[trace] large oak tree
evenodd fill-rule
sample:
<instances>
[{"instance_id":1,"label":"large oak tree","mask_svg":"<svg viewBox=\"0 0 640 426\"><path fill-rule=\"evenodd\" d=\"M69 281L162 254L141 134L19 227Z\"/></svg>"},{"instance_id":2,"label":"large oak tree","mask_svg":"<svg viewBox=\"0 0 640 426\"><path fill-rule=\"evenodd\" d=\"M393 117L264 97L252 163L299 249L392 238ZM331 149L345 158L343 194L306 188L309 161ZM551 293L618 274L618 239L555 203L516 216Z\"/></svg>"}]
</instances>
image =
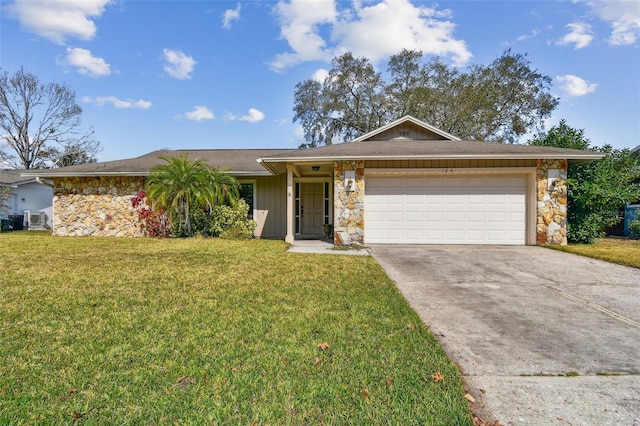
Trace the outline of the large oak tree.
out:
<instances>
[{"instance_id":1,"label":"large oak tree","mask_svg":"<svg viewBox=\"0 0 640 426\"><path fill-rule=\"evenodd\" d=\"M294 121L302 124L306 142L302 147L310 147L350 140L408 114L464 139L512 143L527 132L541 129L544 121L558 104L558 99L550 93L551 79L533 69L525 55L513 53L509 49L488 65L473 65L464 70L451 67L438 58L425 61L422 52L415 50L403 50L389 59L386 75L377 71L367 58L356 58L349 52L333 59L328 76L321 82L311 79L297 83L294 95Z\"/></svg>"}]
</instances>

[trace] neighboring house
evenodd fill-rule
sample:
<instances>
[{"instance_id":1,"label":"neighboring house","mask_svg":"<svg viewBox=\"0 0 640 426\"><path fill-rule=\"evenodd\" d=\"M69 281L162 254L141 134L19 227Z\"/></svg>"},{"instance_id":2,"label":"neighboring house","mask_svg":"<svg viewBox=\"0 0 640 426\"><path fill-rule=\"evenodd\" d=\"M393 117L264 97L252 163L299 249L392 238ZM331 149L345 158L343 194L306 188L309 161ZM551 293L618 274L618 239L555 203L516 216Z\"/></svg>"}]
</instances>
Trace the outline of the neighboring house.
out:
<instances>
[{"instance_id":1,"label":"neighboring house","mask_svg":"<svg viewBox=\"0 0 640 426\"><path fill-rule=\"evenodd\" d=\"M590 161L601 158L602 154L590 151L461 140L413 117L407 116L349 142L309 149L268 150L264 149L155 151L137 158L30 172L24 175L51 179L54 183L54 235L140 236L142 232L132 211L130 200L142 187L152 167L164 163L159 157L185 153L194 159L203 159L213 166L225 169L254 193L250 203L257 226L255 236L262 238L277 238L292 242L298 238L318 238L331 227L335 245L357 245L374 243L449 244L509 244L513 245L566 244L567 193L565 181L568 163Z\"/></svg>"},{"instance_id":2,"label":"neighboring house","mask_svg":"<svg viewBox=\"0 0 640 426\"><path fill-rule=\"evenodd\" d=\"M34 176L25 177L21 175L26 170L0 170L0 186L10 187L9 198L6 203L10 210L0 212L1 218L5 219L9 216L19 215L24 216L23 225L26 229L28 226L28 215L25 215L25 211L36 213L44 212L44 220L42 224L38 223L38 228L46 227L51 229L53 216L52 212L53 184L50 180L40 179Z\"/></svg>"},{"instance_id":3,"label":"neighboring house","mask_svg":"<svg viewBox=\"0 0 640 426\"><path fill-rule=\"evenodd\" d=\"M624 210L623 230L624 236L631 236L632 234L629 228L630 222L636 219L640 218L640 200L636 200L635 202L632 202L627 205ZM631 150L632 153L635 153L640 156L640 145ZM640 180L637 180L636 183L640 185Z\"/></svg>"}]
</instances>

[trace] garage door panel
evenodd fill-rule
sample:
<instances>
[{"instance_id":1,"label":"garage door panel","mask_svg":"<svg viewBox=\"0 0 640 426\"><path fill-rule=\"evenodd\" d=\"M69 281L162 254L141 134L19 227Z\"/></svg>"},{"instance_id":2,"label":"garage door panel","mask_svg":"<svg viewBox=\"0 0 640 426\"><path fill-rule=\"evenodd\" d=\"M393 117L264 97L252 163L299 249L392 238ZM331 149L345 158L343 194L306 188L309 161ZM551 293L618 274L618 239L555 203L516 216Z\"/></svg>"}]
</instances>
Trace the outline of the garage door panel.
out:
<instances>
[{"instance_id":1,"label":"garage door panel","mask_svg":"<svg viewBox=\"0 0 640 426\"><path fill-rule=\"evenodd\" d=\"M467 222L471 224L477 223L482 224L483 228L486 221L486 216L485 212L475 211L473 211L468 213L467 218Z\"/></svg>"},{"instance_id":2,"label":"garage door panel","mask_svg":"<svg viewBox=\"0 0 640 426\"><path fill-rule=\"evenodd\" d=\"M475 244L525 244L527 179L525 175L513 176L455 176L373 177L369 177L366 182L365 209L365 243Z\"/></svg>"},{"instance_id":3,"label":"garage door panel","mask_svg":"<svg viewBox=\"0 0 640 426\"><path fill-rule=\"evenodd\" d=\"M465 221L465 215L463 211L449 211L446 215L446 221L450 224L457 224L464 223Z\"/></svg>"}]
</instances>

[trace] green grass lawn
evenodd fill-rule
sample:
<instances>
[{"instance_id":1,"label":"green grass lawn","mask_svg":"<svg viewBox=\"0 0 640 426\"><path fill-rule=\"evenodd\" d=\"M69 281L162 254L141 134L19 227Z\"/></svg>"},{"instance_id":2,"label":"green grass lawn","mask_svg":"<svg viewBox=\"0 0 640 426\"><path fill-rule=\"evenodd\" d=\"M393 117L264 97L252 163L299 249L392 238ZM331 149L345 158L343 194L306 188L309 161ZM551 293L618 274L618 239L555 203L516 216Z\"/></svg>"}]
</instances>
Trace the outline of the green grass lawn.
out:
<instances>
[{"instance_id":1,"label":"green grass lawn","mask_svg":"<svg viewBox=\"0 0 640 426\"><path fill-rule=\"evenodd\" d=\"M594 244L572 244L565 246L549 246L549 247L563 251L603 260L618 264L640 268L640 240L604 238L596 241Z\"/></svg>"},{"instance_id":2,"label":"green grass lawn","mask_svg":"<svg viewBox=\"0 0 640 426\"><path fill-rule=\"evenodd\" d=\"M275 240L229 241L214 239L127 239L52 237L44 232L0 233L0 424L394 424L469 425L473 423L458 371L373 258L356 256L285 254L286 244ZM445 379L433 380L438 371Z\"/></svg>"}]
</instances>

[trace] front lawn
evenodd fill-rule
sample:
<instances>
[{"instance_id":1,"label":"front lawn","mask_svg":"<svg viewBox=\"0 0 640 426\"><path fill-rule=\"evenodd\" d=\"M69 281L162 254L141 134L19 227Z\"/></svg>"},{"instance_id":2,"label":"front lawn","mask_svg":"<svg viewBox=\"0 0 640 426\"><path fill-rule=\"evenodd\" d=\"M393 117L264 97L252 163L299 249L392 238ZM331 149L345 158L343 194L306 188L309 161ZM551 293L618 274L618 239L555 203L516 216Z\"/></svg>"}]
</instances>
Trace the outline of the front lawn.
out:
<instances>
[{"instance_id":1,"label":"front lawn","mask_svg":"<svg viewBox=\"0 0 640 426\"><path fill-rule=\"evenodd\" d=\"M458 371L373 258L355 256L286 254L283 241L229 241L214 239L125 239L52 237L45 233L17 232L0 234L0 424L405 424L472 425L472 421Z\"/></svg>"},{"instance_id":2,"label":"front lawn","mask_svg":"<svg viewBox=\"0 0 640 426\"><path fill-rule=\"evenodd\" d=\"M572 244L565 246L555 246L551 247L559 250L607 261L618 264L640 268L640 240L604 238L596 241L594 244Z\"/></svg>"}]
</instances>

